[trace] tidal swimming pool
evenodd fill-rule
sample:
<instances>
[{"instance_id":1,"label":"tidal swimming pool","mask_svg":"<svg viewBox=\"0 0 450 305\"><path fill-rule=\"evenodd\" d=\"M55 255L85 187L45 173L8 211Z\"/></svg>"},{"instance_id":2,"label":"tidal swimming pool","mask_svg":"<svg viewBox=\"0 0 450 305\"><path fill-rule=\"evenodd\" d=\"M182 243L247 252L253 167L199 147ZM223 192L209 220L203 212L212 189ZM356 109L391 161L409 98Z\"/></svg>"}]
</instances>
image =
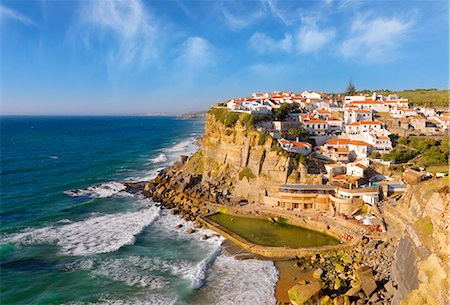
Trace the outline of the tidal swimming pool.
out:
<instances>
[{"instance_id":1,"label":"tidal swimming pool","mask_svg":"<svg viewBox=\"0 0 450 305\"><path fill-rule=\"evenodd\" d=\"M297 226L290 225L285 223L273 222L267 220L261 219L234 216L221 213L211 215L207 218L217 223L252 243L265 246L280 247L287 246L291 248L306 248L330 245L336 245L340 243L336 238L316 231Z\"/></svg>"}]
</instances>

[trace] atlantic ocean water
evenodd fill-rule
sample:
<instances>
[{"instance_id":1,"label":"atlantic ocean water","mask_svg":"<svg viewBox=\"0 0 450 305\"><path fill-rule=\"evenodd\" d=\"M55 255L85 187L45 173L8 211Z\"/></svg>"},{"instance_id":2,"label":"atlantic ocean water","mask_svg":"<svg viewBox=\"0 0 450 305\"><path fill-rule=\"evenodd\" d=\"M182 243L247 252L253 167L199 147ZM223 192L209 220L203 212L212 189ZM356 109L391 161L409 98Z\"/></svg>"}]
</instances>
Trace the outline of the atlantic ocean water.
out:
<instances>
[{"instance_id":1,"label":"atlantic ocean water","mask_svg":"<svg viewBox=\"0 0 450 305\"><path fill-rule=\"evenodd\" d=\"M194 225L162 209L149 199L124 192L123 180L137 181L150 180L161 169L178 160L180 155L191 155L198 149L197 138L202 135L204 122L200 120L179 120L174 117L24 117L5 116L0 118L1 135L0 272L0 304L275 304L274 287L277 277L276 269L271 261L246 260L240 261L221 253L222 236L202 241L203 230L188 235L184 230Z\"/></svg>"}]
</instances>

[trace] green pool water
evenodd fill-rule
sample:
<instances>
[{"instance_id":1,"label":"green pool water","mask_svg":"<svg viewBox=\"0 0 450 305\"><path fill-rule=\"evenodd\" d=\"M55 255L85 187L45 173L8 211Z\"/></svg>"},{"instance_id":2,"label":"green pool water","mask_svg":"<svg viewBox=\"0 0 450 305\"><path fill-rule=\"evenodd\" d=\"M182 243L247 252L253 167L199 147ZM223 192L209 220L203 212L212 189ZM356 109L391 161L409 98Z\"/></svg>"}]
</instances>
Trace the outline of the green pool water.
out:
<instances>
[{"instance_id":1,"label":"green pool water","mask_svg":"<svg viewBox=\"0 0 450 305\"><path fill-rule=\"evenodd\" d=\"M218 213L208 217L208 218L225 227L247 240L255 244L266 246L270 246L279 247L288 246L292 248L304 248L328 245L335 245L340 244L338 240L328 235L315 231L304 228L282 223L276 223L261 219L250 218L234 216Z\"/></svg>"}]
</instances>

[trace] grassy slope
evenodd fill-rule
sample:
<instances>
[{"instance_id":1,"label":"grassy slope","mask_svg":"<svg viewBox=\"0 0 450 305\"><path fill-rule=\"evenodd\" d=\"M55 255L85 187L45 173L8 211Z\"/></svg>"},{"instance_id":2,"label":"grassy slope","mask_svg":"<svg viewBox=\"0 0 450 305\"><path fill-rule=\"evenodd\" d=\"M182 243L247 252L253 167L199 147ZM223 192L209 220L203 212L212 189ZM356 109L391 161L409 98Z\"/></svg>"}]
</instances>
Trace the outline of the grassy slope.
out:
<instances>
[{"instance_id":1,"label":"grassy slope","mask_svg":"<svg viewBox=\"0 0 450 305\"><path fill-rule=\"evenodd\" d=\"M375 91L379 94L386 95L392 94L396 94L400 97L408 99L414 106L430 106L434 108L448 108L449 104L449 98L450 90L422 89L415 89L417 90L393 91Z\"/></svg>"}]
</instances>

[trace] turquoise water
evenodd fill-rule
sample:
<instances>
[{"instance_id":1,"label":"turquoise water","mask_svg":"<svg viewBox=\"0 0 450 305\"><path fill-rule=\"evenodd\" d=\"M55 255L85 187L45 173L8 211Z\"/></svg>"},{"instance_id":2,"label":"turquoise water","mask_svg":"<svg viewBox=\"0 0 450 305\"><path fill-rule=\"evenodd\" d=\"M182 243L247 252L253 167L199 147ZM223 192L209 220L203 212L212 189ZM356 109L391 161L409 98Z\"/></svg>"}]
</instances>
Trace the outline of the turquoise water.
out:
<instances>
[{"instance_id":1,"label":"turquoise water","mask_svg":"<svg viewBox=\"0 0 450 305\"><path fill-rule=\"evenodd\" d=\"M160 208L149 199L123 192L123 180L149 180L161 169L176 161L181 154L191 154L197 150L196 139L203 131L203 122L195 120L178 120L173 117L1 117L1 213L0 260L1 304L224 304L274 304L273 288L276 278L276 271L272 263L254 260L238 261L220 254L221 238L212 238L206 241L200 240L203 234L212 232L202 231L189 235L184 230L192 225ZM184 225L181 229L174 228L178 224Z\"/></svg>"}]
</instances>

